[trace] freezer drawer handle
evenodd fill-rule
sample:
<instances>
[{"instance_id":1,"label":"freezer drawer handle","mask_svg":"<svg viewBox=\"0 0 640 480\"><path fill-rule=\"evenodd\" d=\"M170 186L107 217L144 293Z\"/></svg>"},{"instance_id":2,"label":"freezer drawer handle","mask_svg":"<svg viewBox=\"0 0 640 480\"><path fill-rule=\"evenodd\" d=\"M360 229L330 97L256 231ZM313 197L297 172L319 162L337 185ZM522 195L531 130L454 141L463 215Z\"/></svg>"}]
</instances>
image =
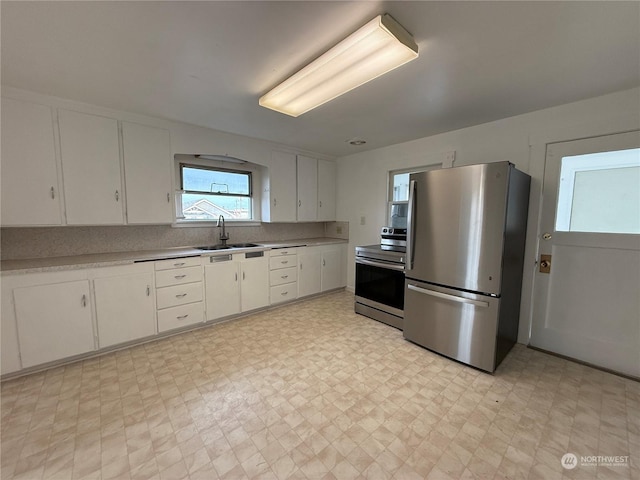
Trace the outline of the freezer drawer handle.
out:
<instances>
[{"instance_id":1,"label":"freezer drawer handle","mask_svg":"<svg viewBox=\"0 0 640 480\"><path fill-rule=\"evenodd\" d=\"M407 289L415 291L419 293L430 295L436 297L445 299L456 302L462 303L469 304L481 307L490 307L488 302L473 300L457 296L434 291L429 290L421 288L411 284L409 284Z\"/></svg>"}]
</instances>

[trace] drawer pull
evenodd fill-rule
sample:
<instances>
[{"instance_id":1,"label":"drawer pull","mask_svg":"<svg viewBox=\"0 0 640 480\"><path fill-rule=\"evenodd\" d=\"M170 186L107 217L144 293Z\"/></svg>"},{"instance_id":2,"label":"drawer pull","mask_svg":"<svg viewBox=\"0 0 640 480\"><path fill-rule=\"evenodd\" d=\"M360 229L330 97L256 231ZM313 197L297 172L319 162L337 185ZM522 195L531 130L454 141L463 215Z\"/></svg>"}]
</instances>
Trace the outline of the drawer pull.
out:
<instances>
[{"instance_id":1,"label":"drawer pull","mask_svg":"<svg viewBox=\"0 0 640 480\"><path fill-rule=\"evenodd\" d=\"M285 261L281 261L281 264L287 264L288 262L288 260L283 260Z\"/></svg>"},{"instance_id":2,"label":"drawer pull","mask_svg":"<svg viewBox=\"0 0 640 480\"><path fill-rule=\"evenodd\" d=\"M185 265L185 262L182 262L178 263L174 263L173 265L177 267Z\"/></svg>"},{"instance_id":3,"label":"drawer pull","mask_svg":"<svg viewBox=\"0 0 640 480\"><path fill-rule=\"evenodd\" d=\"M182 320L188 317L189 315L190 314L186 314L184 315L175 317L177 318L175 319Z\"/></svg>"},{"instance_id":4,"label":"drawer pull","mask_svg":"<svg viewBox=\"0 0 640 480\"><path fill-rule=\"evenodd\" d=\"M281 278L284 279L288 278L288 275L282 275Z\"/></svg>"},{"instance_id":5,"label":"drawer pull","mask_svg":"<svg viewBox=\"0 0 640 480\"><path fill-rule=\"evenodd\" d=\"M282 292L281 295L284 296L288 295L288 291L284 291L286 292Z\"/></svg>"},{"instance_id":6,"label":"drawer pull","mask_svg":"<svg viewBox=\"0 0 640 480\"><path fill-rule=\"evenodd\" d=\"M188 295L186 294L188 293L185 293L181 294L176 294L175 297L178 298L182 298Z\"/></svg>"},{"instance_id":7,"label":"drawer pull","mask_svg":"<svg viewBox=\"0 0 640 480\"><path fill-rule=\"evenodd\" d=\"M173 277L176 279L182 279L186 277L188 275L184 274L182 275L177 275Z\"/></svg>"}]
</instances>

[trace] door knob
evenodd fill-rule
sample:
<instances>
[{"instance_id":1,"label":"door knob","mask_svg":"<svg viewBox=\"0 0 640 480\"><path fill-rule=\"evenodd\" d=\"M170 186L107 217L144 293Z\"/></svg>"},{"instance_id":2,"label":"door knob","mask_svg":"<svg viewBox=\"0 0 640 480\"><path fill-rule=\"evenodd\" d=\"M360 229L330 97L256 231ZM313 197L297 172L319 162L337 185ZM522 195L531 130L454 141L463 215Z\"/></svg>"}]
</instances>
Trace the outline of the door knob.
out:
<instances>
[{"instance_id":1,"label":"door knob","mask_svg":"<svg viewBox=\"0 0 640 480\"><path fill-rule=\"evenodd\" d=\"M551 255L541 255L540 259L539 268L540 273L550 273L551 263Z\"/></svg>"}]
</instances>

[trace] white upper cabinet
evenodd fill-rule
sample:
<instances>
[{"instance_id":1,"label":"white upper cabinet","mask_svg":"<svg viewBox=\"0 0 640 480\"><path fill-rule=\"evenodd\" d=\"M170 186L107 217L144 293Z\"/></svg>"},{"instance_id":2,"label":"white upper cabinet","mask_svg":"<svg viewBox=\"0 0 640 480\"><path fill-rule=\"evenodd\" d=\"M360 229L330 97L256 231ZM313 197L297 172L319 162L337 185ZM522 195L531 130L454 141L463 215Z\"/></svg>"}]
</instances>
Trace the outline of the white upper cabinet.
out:
<instances>
[{"instance_id":1,"label":"white upper cabinet","mask_svg":"<svg viewBox=\"0 0 640 480\"><path fill-rule=\"evenodd\" d=\"M169 130L122 121L122 132L126 194L127 220L129 224L162 224L173 223L173 210L171 201L172 181L171 167L172 163Z\"/></svg>"},{"instance_id":2,"label":"white upper cabinet","mask_svg":"<svg viewBox=\"0 0 640 480\"><path fill-rule=\"evenodd\" d=\"M55 149L53 119L51 107L7 98L2 98L1 119L1 172L1 220L3 226L38 225L60 225L62 221L61 207Z\"/></svg>"},{"instance_id":3,"label":"white upper cabinet","mask_svg":"<svg viewBox=\"0 0 640 480\"><path fill-rule=\"evenodd\" d=\"M262 202L262 220L265 222L295 222L297 210L296 173L296 155L294 154L279 152L272 152L268 173L265 177Z\"/></svg>"},{"instance_id":4,"label":"white upper cabinet","mask_svg":"<svg viewBox=\"0 0 640 480\"><path fill-rule=\"evenodd\" d=\"M71 225L97 225L122 224L124 220L123 211L123 195L121 179L118 125L116 119L59 109L58 114L67 222Z\"/></svg>"},{"instance_id":5,"label":"white upper cabinet","mask_svg":"<svg viewBox=\"0 0 640 480\"><path fill-rule=\"evenodd\" d=\"M317 220L318 184L317 180L318 176L318 160L301 155L297 155L297 197L298 201L297 210L297 220L301 222L313 222Z\"/></svg>"},{"instance_id":6,"label":"white upper cabinet","mask_svg":"<svg viewBox=\"0 0 640 480\"><path fill-rule=\"evenodd\" d=\"M334 162L325 160L318 160L318 209L317 220L322 221L336 221L336 165Z\"/></svg>"}]
</instances>

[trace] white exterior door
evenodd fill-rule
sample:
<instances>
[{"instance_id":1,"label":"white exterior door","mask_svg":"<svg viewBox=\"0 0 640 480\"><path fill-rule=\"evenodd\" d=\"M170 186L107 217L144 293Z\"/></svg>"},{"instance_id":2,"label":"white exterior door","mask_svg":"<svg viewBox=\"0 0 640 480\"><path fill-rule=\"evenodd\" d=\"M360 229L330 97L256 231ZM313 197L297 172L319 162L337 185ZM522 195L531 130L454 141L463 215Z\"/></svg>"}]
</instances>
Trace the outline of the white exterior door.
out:
<instances>
[{"instance_id":1,"label":"white exterior door","mask_svg":"<svg viewBox=\"0 0 640 480\"><path fill-rule=\"evenodd\" d=\"M534 282L534 302L530 345L629 375L640 377L640 152L640 132L634 132L547 145L541 220L539 235L539 257Z\"/></svg>"}]
</instances>

